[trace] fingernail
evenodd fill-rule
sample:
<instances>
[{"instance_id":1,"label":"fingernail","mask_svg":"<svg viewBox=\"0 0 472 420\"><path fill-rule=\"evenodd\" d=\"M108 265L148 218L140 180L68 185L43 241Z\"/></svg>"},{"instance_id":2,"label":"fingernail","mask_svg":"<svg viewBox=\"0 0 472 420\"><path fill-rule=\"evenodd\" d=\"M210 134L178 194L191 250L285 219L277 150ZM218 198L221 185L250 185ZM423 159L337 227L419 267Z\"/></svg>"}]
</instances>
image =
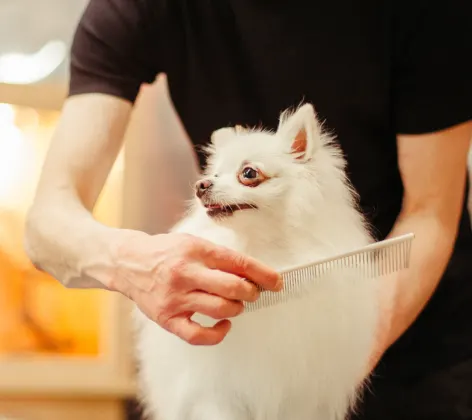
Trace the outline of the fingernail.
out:
<instances>
[{"instance_id":1,"label":"fingernail","mask_svg":"<svg viewBox=\"0 0 472 420\"><path fill-rule=\"evenodd\" d=\"M254 302L258 300L260 296L260 291L256 288L253 293L252 296L252 302Z\"/></svg>"}]
</instances>

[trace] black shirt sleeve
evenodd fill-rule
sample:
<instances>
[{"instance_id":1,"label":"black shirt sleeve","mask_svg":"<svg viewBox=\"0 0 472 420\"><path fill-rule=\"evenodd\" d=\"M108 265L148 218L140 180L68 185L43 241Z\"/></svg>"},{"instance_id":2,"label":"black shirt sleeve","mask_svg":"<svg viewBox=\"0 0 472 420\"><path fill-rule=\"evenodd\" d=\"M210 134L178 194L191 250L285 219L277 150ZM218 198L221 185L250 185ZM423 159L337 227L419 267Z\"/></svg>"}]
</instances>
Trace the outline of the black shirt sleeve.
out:
<instances>
[{"instance_id":1,"label":"black shirt sleeve","mask_svg":"<svg viewBox=\"0 0 472 420\"><path fill-rule=\"evenodd\" d=\"M410 134L418 134L437 131L472 119L472 0L409 0L399 12L396 21L395 55L393 73L393 92L396 129L397 133Z\"/></svg>"},{"instance_id":2,"label":"black shirt sleeve","mask_svg":"<svg viewBox=\"0 0 472 420\"><path fill-rule=\"evenodd\" d=\"M100 93L113 95L134 102L142 83L152 83L161 70L156 62L159 58L157 29L156 7L150 7L152 2L148 0L90 0L82 16L75 33L71 50L69 96L87 93ZM153 2L159 4L157 0Z\"/></svg>"}]
</instances>

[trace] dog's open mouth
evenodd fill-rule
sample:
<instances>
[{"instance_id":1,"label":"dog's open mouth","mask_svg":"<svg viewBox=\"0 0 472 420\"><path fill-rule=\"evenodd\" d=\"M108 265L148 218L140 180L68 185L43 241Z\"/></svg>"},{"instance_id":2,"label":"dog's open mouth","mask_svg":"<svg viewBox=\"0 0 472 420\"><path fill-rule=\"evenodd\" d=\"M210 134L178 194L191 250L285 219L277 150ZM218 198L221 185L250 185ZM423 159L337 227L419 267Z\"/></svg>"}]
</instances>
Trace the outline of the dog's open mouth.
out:
<instances>
[{"instance_id":1,"label":"dog's open mouth","mask_svg":"<svg viewBox=\"0 0 472 420\"><path fill-rule=\"evenodd\" d=\"M258 208L254 205L245 203L225 205L216 203L209 204L203 204L207 210L207 214L211 217L224 216L229 216L234 214L234 212L241 210L255 209Z\"/></svg>"}]
</instances>

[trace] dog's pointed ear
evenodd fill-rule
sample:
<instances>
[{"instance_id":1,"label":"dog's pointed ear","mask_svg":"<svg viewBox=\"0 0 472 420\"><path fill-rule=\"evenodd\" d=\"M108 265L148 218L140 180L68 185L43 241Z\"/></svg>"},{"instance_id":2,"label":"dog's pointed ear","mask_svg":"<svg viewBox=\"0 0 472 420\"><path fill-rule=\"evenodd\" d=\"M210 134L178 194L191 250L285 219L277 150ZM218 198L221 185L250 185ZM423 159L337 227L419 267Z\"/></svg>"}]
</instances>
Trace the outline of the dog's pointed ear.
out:
<instances>
[{"instance_id":1,"label":"dog's pointed ear","mask_svg":"<svg viewBox=\"0 0 472 420\"><path fill-rule=\"evenodd\" d=\"M232 127L226 127L218 129L217 130L213 132L211 136L211 140L212 144L216 147L218 147L222 145L229 139L235 136L235 129Z\"/></svg>"},{"instance_id":2,"label":"dog's pointed ear","mask_svg":"<svg viewBox=\"0 0 472 420\"><path fill-rule=\"evenodd\" d=\"M286 111L281 115L277 134L282 140L287 152L292 154L297 161L304 162L309 161L318 148L322 145L321 128L314 109L311 104L305 104L292 113Z\"/></svg>"},{"instance_id":3,"label":"dog's pointed ear","mask_svg":"<svg viewBox=\"0 0 472 420\"><path fill-rule=\"evenodd\" d=\"M232 138L236 135L240 134L244 134L248 130L244 127L240 125L236 125L235 127L226 127L218 129L211 134L211 140L212 144L216 147L225 143L228 139Z\"/></svg>"}]
</instances>

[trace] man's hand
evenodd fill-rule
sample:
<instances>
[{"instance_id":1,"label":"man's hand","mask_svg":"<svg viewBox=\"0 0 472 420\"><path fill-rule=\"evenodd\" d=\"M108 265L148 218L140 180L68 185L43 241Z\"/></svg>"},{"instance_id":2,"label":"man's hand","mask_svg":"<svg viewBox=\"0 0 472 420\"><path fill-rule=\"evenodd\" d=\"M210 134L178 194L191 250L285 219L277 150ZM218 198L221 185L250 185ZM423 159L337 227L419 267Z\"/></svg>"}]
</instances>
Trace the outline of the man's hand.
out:
<instances>
[{"instance_id":1,"label":"man's hand","mask_svg":"<svg viewBox=\"0 0 472 420\"><path fill-rule=\"evenodd\" d=\"M56 278L67 287L78 288L99 287L118 291L131 298L146 315L166 329L193 344L216 344L222 340L230 328L229 318L236 316L243 310L242 302L258 299L255 285L241 279L245 278L271 291L280 288L278 274L254 260L192 236L177 234L151 236L141 232L111 228L101 225L92 217L91 212L122 143L122 137L131 109L131 104L111 96L86 94L68 99L46 160L35 201L28 215L26 234L26 249L33 263ZM189 319L195 311L222 321L212 328L204 328Z\"/></svg>"},{"instance_id":2,"label":"man's hand","mask_svg":"<svg viewBox=\"0 0 472 420\"><path fill-rule=\"evenodd\" d=\"M110 289L118 291L132 299L145 315L167 330L193 345L213 345L221 342L228 332L232 323L227 319L240 315L244 311L243 301L252 302L258 298L258 291L255 284L272 291L279 291L282 287L281 279L277 272L250 258L190 235L176 233L152 236L140 232L128 231L120 231L120 243L112 253L116 265L101 272L92 268L86 274L104 281ZM203 327L189 318L195 313L199 313L221 321L211 327Z\"/></svg>"}]
</instances>

